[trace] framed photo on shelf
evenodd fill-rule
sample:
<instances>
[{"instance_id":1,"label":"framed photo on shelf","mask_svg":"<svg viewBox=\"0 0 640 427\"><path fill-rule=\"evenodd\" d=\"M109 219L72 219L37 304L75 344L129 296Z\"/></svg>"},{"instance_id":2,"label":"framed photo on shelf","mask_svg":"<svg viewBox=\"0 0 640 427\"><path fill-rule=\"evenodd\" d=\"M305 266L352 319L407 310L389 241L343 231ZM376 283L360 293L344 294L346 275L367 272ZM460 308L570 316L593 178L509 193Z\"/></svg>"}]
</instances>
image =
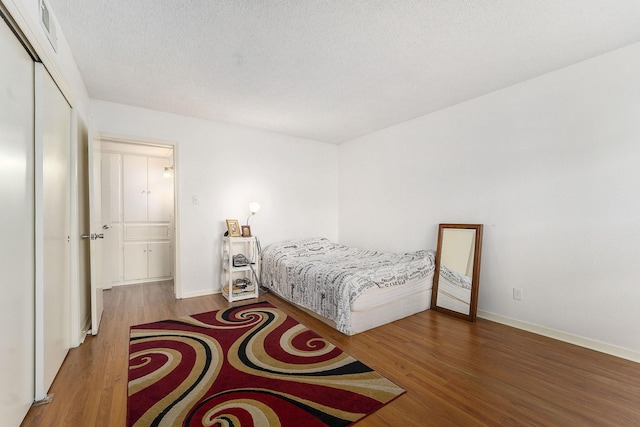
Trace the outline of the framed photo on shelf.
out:
<instances>
[{"instance_id":1,"label":"framed photo on shelf","mask_svg":"<svg viewBox=\"0 0 640 427\"><path fill-rule=\"evenodd\" d=\"M251 230L249 225L242 225L241 227L242 233L242 237L252 237L251 234Z\"/></svg>"},{"instance_id":2,"label":"framed photo on shelf","mask_svg":"<svg viewBox=\"0 0 640 427\"><path fill-rule=\"evenodd\" d=\"M241 237L241 231L240 226L238 220L234 219L227 219L226 222L227 227L228 231L228 235L231 237Z\"/></svg>"}]
</instances>

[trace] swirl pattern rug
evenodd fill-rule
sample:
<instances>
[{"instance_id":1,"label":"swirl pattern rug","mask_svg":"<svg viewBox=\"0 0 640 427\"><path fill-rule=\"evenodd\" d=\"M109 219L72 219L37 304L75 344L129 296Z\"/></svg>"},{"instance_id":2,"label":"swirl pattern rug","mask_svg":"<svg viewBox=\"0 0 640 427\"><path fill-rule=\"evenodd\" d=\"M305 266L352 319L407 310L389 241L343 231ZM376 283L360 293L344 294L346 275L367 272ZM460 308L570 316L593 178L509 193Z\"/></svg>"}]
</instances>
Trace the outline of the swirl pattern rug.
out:
<instances>
[{"instance_id":1,"label":"swirl pattern rug","mask_svg":"<svg viewBox=\"0 0 640 427\"><path fill-rule=\"evenodd\" d=\"M404 392L401 388L333 345L266 301L188 316L183 318L133 326L130 332L127 426L297 426L347 426L375 411Z\"/></svg>"}]
</instances>

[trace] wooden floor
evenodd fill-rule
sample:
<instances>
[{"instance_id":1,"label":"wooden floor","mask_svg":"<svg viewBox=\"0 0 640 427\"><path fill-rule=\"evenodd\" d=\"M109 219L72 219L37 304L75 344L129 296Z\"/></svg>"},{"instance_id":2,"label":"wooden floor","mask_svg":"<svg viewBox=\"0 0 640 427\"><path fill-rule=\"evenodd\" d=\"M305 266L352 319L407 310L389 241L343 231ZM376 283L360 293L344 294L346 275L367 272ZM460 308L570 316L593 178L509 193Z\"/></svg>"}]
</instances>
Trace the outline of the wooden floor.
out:
<instances>
[{"instance_id":1,"label":"wooden floor","mask_svg":"<svg viewBox=\"0 0 640 427\"><path fill-rule=\"evenodd\" d=\"M259 299L268 301L405 389L406 393L356 425L364 426L640 426L640 364L599 353L481 319L471 323L430 310L352 337L345 336L271 294L264 294ZM128 341L129 326L231 306L219 295L174 301L172 283L158 283L117 287L104 293L105 308L99 334L88 338L81 346L70 351L49 392L55 394L52 403L31 408L22 426L124 426L126 414Z\"/></svg>"}]
</instances>

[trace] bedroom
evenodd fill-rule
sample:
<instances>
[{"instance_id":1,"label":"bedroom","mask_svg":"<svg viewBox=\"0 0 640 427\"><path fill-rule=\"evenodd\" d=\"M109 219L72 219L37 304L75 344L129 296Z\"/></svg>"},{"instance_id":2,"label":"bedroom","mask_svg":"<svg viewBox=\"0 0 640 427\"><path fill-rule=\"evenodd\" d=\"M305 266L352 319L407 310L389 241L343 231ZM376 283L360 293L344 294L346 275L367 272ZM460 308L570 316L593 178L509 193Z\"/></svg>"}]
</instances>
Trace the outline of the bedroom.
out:
<instances>
[{"instance_id":1,"label":"bedroom","mask_svg":"<svg viewBox=\"0 0 640 427\"><path fill-rule=\"evenodd\" d=\"M480 310L522 322L638 352L640 343L636 330L638 319L633 304L640 292L634 284L640 268L635 262L640 250L635 242L640 226L638 219L637 159L640 154L635 140L639 133L636 74L640 47L637 43L394 126L335 145L101 101L92 101L91 108L95 128L118 134L179 141L180 206L182 242L182 296L207 293L219 275L215 264L204 270L200 266L217 257L218 240L202 241L198 236L219 236L225 231L224 218L245 218L249 202L256 200L263 208L251 223L264 244L297 237L321 236L366 249L397 251L435 248L438 222L484 223L486 228ZM513 301L512 288L523 289L523 301ZM235 173L234 157L241 162L242 173ZM201 205L191 204L193 194L200 197Z\"/></svg>"},{"instance_id":2,"label":"bedroom","mask_svg":"<svg viewBox=\"0 0 640 427\"><path fill-rule=\"evenodd\" d=\"M640 192L636 183L640 181L638 136L640 49L637 36L633 43L574 64L337 145L283 134L91 99L70 54L62 46L55 63L77 99L81 112L94 131L178 142L180 233L180 296L186 298L215 292L219 241L226 217L246 218L248 202L258 200L263 207L251 227L264 243L318 234L346 244L380 250L401 251L435 247L438 222L477 222L486 224L479 303L480 315L546 333L634 360L640 360L639 316L635 302L640 298L639 277ZM31 2L10 2L35 26ZM512 288L522 288L522 301L512 300ZM199 196L200 205L192 205L193 195Z\"/></svg>"}]
</instances>

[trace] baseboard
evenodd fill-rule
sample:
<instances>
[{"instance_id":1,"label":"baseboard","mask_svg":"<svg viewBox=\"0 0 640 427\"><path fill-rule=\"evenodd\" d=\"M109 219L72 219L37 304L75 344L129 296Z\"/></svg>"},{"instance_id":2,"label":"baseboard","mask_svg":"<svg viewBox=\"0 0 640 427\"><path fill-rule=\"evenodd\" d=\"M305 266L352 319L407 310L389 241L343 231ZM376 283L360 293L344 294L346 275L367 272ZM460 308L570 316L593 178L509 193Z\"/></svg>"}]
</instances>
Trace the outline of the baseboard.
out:
<instances>
[{"instance_id":1,"label":"baseboard","mask_svg":"<svg viewBox=\"0 0 640 427\"><path fill-rule=\"evenodd\" d=\"M87 335L91 333L91 315L89 314L83 323L82 329L81 331L80 344L82 344L85 340Z\"/></svg>"},{"instance_id":2,"label":"baseboard","mask_svg":"<svg viewBox=\"0 0 640 427\"><path fill-rule=\"evenodd\" d=\"M45 396L43 399L39 400L33 402L32 406L35 407L51 403L52 402L55 395L55 393L51 393L46 395Z\"/></svg>"},{"instance_id":3,"label":"baseboard","mask_svg":"<svg viewBox=\"0 0 640 427\"><path fill-rule=\"evenodd\" d=\"M609 344L557 330L536 325L503 316L488 312L479 310L477 314L478 317L530 332L593 350L629 360L635 362L640 363L640 352Z\"/></svg>"},{"instance_id":4,"label":"baseboard","mask_svg":"<svg viewBox=\"0 0 640 427\"><path fill-rule=\"evenodd\" d=\"M187 293L183 292L182 295L182 299L189 298L219 294L221 293L221 290L206 290L202 291L190 292Z\"/></svg>"},{"instance_id":5,"label":"baseboard","mask_svg":"<svg viewBox=\"0 0 640 427\"><path fill-rule=\"evenodd\" d=\"M146 279L142 279L128 280L119 282L115 282L111 283L109 287L103 287L104 290L112 289L110 288L115 287L132 285L158 282L162 282L172 280L174 279L171 277L160 277L162 278Z\"/></svg>"}]
</instances>

